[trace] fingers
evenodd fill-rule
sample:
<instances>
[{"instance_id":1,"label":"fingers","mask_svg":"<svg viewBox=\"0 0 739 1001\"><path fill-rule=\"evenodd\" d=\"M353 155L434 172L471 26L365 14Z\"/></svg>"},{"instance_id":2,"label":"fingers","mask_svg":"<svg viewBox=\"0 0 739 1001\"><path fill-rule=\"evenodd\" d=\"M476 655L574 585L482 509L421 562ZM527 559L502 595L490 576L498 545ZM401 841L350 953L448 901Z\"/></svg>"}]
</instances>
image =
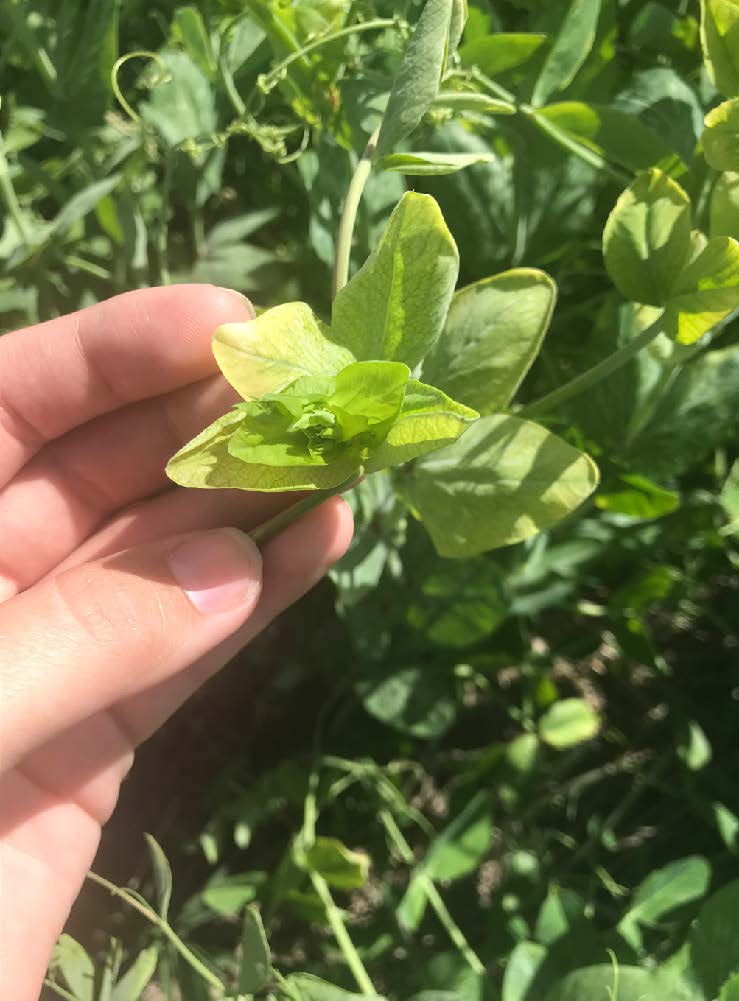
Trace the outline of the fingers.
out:
<instances>
[{"instance_id":1,"label":"fingers","mask_svg":"<svg viewBox=\"0 0 739 1001\"><path fill-rule=\"evenodd\" d=\"M236 394L219 375L166 395L126 407L92 421L44 447L0 493L0 536L3 540L0 564L1 587L6 597L29 586L54 567L87 538L103 521L127 504L159 492L169 484L164 470L167 460L187 440L231 407Z\"/></svg>"},{"instance_id":2,"label":"fingers","mask_svg":"<svg viewBox=\"0 0 739 1001\"><path fill-rule=\"evenodd\" d=\"M64 317L5 335L0 341L0 484L7 482L45 443L99 415L129 403L165 393L210 375L216 368L210 345L212 332L220 323L246 321L254 316L251 304L237 293L211 286L189 285L133 291Z\"/></svg>"},{"instance_id":3,"label":"fingers","mask_svg":"<svg viewBox=\"0 0 739 1001\"><path fill-rule=\"evenodd\" d=\"M204 655L243 625L256 606L261 586L261 557L249 538L236 530L224 529L172 538L71 568L45 580L0 607L0 687L2 691L3 768L10 768L31 750L94 713L169 678Z\"/></svg>"}]
</instances>

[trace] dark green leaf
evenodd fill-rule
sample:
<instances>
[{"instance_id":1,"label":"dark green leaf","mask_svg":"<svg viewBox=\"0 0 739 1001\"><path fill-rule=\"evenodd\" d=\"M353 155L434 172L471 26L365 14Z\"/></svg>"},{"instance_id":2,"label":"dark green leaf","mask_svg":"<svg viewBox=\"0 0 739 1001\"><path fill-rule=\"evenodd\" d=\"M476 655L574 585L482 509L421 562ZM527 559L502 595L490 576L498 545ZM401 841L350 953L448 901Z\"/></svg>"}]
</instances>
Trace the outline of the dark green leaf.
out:
<instances>
[{"instance_id":1,"label":"dark green leaf","mask_svg":"<svg viewBox=\"0 0 739 1001\"><path fill-rule=\"evenodd\" d=\"M548 55L534 88L532 103L536 106L546 103L552 94L564 90L572 81L589 54L595 40L601 5L601 0L573 0L561 25L559 33Z\"/></svg>"}]
</instances>

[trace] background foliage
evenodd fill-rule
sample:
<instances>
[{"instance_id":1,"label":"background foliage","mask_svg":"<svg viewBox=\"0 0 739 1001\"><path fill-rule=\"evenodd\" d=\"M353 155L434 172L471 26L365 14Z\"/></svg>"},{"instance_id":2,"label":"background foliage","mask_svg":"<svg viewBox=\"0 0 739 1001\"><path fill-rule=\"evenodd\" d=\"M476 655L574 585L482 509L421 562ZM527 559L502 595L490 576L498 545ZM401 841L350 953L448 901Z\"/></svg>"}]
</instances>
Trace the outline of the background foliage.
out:
<instances>
[{"instance_id":1,"label":"background foliage","mask_svg":"<svg viewBox=\"0 0 739 1001\"><path fill-rule=\"evenodd\" d=\"M416 523L404 516L389 477L374 476L353 498L361 533L334 580L283 621L246 660L255 683L230 670L144 751L121 804L97 868L153 903L155 923L89 886L70 929L85 945L63 938L51 976L74 999L201 998L255 993L338 1001L361 986L351 953L379 995L421 1001L739 998L738 535L739 329L735 321L689 348L654 345L604 382L546 417L551 428L598 459L603 482L594 499L563 525L522 545L464 561L441 561ZM244 290L263 306L301 297L326 314L341 199L422 5L366 0L204 0L188 5L132 0L6 0L0 6L0 212L0 325L5 329L54 316L126 289L169 281L213 282ZM702 61L698 4L676 0L473 0L458 60L477 94L516 104L517 115L495 116L478 101L434 106L413 138L413 149L494 157L451 176L406 178L391 171L373 174L361 208L354 264L363 261L406 184L435 195L460 248L464 282L519 265L544 267L557 281L560 297L543 350L523 388L523 403L544 394L630 340L646 323L643 311L623 301L605 272L600 241L606 218L636 170L658 165L677 179L692 199L696 225L711 235L739 235L739 173L707 165L700 148L704 113L738 90L735 65L722 49L711 80ZM259 902L278 976L270 972L253 901ZM734 4L712 0L705 16L731 20ZM142 840L144 821L170 857L174 876L155 842ZM377 21L379 26L338 35L347 26Z\"/></svg>"}]
</instances>

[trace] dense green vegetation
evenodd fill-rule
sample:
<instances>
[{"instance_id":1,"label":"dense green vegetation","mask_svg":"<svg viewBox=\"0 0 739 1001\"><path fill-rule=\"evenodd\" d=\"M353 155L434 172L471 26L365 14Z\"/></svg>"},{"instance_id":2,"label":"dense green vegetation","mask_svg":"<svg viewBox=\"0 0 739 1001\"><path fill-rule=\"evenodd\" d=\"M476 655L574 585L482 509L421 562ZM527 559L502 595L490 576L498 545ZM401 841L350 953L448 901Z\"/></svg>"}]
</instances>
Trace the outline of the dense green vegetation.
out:
<instances>
[{"instance_id":1,"label":"dense green vegetation","mask_svg":"<svg viewBox=\"0 0 739 1001\"><path fill-rule=\"evenodd\" d=\"M169 725L191 760L209 761L203 783L161 784L169 804L149 829L112 829L127 857L117 897L89 884L97 927L60 940L48 993L81 1001L269 996L312 1001L347 1001L358 993L408 1001L731 1001L739 997L739 575L739 268L734 238L739 236L739 10L733 0L471 0L463 35L463 3L450 3L445 78L407 130L395 127L363 190L351 250L352 274L375 247L396 203L408 188L434 196L460 251L460 286L514 269L540 269L557 282L557 300L543 345L525 380L514 379L499 407L533 419L598 463L601 485L572 515L518 544L449 560L438 555L443 526L428 533L409 511L404 469L376 473L351 493L358 529L354 547L323 588L260 645L255 659L270 665L252 697L220 699L221 718L207 712L207 691L193 714ZM141 285L187 281L233 286L265 308L299 299L328 319L344 198L369 136L376 130L424 4L365 0L205 0L181 6L136 0L6 0L0 6L0 263L0 330L38 321ZM526 325L519 285L505 277L495 335L499 345L516 343ZM457 391L452 355L437 364L438 384L462 403L484 409ZM613 369L601 378L573 379L603 362ZM220 691L241 690L227 671Z\"/></svg>"}]
</instances>

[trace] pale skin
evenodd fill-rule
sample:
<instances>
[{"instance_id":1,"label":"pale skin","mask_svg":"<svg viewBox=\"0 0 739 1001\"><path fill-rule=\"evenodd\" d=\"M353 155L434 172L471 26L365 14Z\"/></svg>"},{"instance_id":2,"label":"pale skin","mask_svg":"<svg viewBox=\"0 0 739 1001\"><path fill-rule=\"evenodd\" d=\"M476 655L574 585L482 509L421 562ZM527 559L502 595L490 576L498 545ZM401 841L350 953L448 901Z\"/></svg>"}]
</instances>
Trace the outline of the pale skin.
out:
<instances>
[{"instance_id":1,"label":"pale skin","mask_svg":"<svg viewBox=\"0 0 739 1001\"><path fill-rule=\"evenodd\" d=\"M295 497L227 491L190 491L173 488L164 475L165 460L181 445L229 407L236 397L217 371L210 348L211 333L219 323L250 320L251 304L237 293L208 286L181 286L132 292L71 315L0 337L0 977L4 995L17 1001L37 1000L52 948L93 861L103 825L113 811L121 783L132 765L135 749L240 648L313 585L344 552L352 534L351 512L342 500L331 498L258 551L244 533L293 501Z\"/></svg>"}]
</instances>

